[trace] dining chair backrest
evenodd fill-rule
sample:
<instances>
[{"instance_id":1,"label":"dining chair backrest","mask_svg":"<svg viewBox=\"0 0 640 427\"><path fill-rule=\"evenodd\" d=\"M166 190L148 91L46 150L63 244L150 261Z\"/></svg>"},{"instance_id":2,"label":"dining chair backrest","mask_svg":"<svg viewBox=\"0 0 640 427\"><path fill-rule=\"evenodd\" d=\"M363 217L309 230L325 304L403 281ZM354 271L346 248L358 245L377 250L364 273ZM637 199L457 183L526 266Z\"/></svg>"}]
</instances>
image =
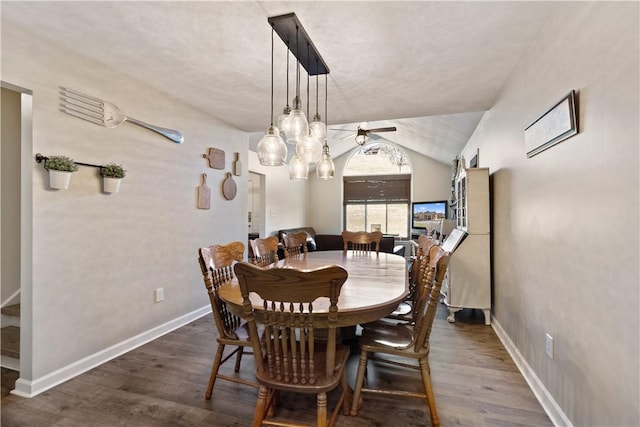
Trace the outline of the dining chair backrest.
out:
<instances>
[{"instance_id":1,"label":"dining chair backrest","mask_svg":"<svg viewBox=\"0 0 640 427\"><path fill-rule=\"evenodd\" d=\"M283 233L282 237L284 246L284 253L285 259L289 257L308 253L307 240L307 233L303 231L296 233Z\"/></svg>"},{"instance_id":2,"label":"dining chair backrest","mask_svg":"<svg viewBox=\"0 0 640 427\"><path fill-rule=\"evenodd\" d=\"M279 262L278 253L278 238L275 236L270 236L265 238L259 238L250 240L254 259L253 264L264 266L270 264Z\"/></svg>"},{"instance_id":3,"label":"dining chair backrest","mask_svg":"<svg viewBox=\"0 0 640 427\"><path fill-rule=\"evenodd\" d=\"M443 250L441 246L434 246L430 249L428 265L425 272L425 276L421 296L417 301L418 309L415 321L416 334L415 347L417 349L429 347L429 339L438 304L440 300L440 291L447 269L450 258L450 253Z\"/></svg>"},{"instance_id":4,"label":"dining chair backrest","mask_svg":"<svg viewBox=\"0 0 640 427\"><path fill-rule=\"evenodd\" d=\"M412 264L412 269L410 285L415 287L422 278L429 261L429 253L432 247L438 244L438 241L431 236L422 233L418 238L418 248L416 257Z\"/></svg>"},{"instance_id":5,"label":"dining chair backrest","mask_svg":"<svg viewBox=\"0 0 640 427\"><path fill-rule=\"evenodd\" d=\"M198 257L205 286L207 290L212 308L213 315L219 334L228 338L236 338L235 331L241 323L241 319L229 312L225 303L218 295L218 291L219 287L233 279L234 275L232 266L234 262L242 261L244 252L244 244L241 242L233 242L226 245L215 245L208 247L199 248L198 253Z\"/></svg>"},{"instance_id":6,"label":"dining chair backrest","mask_svg":"<svg viewBox=\"0 0 640 427\"><path fill-rule=\"evenodd\" d=\"M346 253L350 247L355 252L360 252L367 253L371 252L375 249L376 254L379 254L380 245L383 235L380 231L369 232L361 231L357 232L353 232L345 230L342 235L344 245L343 249Z\"/></svg>"},{"instance_id":7,"label":"dining chair backrest","mask_svg":"<svg viewBox=\"0 0 640 427\"><path fill-rule=\"evenodd\" d=\"M312 384L321 378L315 378L314 364L320 350L327 351L322 358L325 362L324 378L334 377L336 341L336 328L338 316L337 303L341 288L348 276L344 268L337 266L329 266L313 270L301 270L293 268L276 268L264 269L248 263L237 263L234 268L241 290L245 317L248 321L250 337L256 361L256 371L268 376L274 381L291 386ZM314 303L320 297L327 297L329 302L328 327L326 337L326 346L315 346ZM264 301L261 316L257 320L250 296L254 292ZM257 321L264 323L263 342L258 334Z\"/></svg>"},{"instance_id":8,"label":"dining chair backrest","mask_svg":"<svg viewBox=\"0 0 640 427\"><path fill-rule=\"evenodd\" d=\"M245 323L237 316L230 312L225 301L219 297L219 288L234 279L233 264L243 260L245 245L241 242L233 242L226 245L215 245L198 249L198 259L212 309L213 318L218 332L216 340L217 346L205 394L205 399L211 399L214 386L217 379L221 379L254 387L258 386L256 382L249 381L239 376L229 375L220 371L220 367L234 354L236 355L234 373L239 372L245 347L251 348ZM234 349L231 353L224 356L226 345Z\"/></svg>"},{"instance_id":9,"label":"dining chair backrest","mask_svg":"<svg viewBox=\"0 0 640 427\"><path fill-rule=\"evenodd\" d=\"M406 314L398 316L401 320L406 320L415 323L420 309L420 302L424 297L425 289L424 284L433 278L427 277L431 249L438 244L437 240L423 234L419 238L419 247L418 252L411 265L411 269L409 277L409 293L406 300L411 302L410 309L405 310ZM425 238L421 239L423 235Z\"/></svg>"},{"instance_id":10,"label":"dining chair backrest","mask_svg":"<svg viewBox=\"0 0 640 427\"><path fill-rule=\"evenodd\" d=\"M349 347L336 341L336 330L339 316L337 304L341 288L347 278L346 269L334 265L312 270L273 267L266 269L247 263L236 263L234 269L242 293L244 316L248 323L249 334L255 358L256 378L260 386L253 422L253 426L270 425L309 425L265 419L276 415L272 405L278 401L278 392L285 391L316 395L316 426L321 427L333 426L339 411L343 405L349 388L345 368L349 354ZM339 387L343 390L329 418L327 411L327 393ZM251 299L255 294L263 300L262 307L256 309L253 304L260 302ZM263 327L263 333L258 334L258 321ZM321 337L323 342L316 342L316 331ZM318 316L323 317L323 323L319 322ZM328 300L328 313L325 307Z\"/></svg>"}]
</instances>

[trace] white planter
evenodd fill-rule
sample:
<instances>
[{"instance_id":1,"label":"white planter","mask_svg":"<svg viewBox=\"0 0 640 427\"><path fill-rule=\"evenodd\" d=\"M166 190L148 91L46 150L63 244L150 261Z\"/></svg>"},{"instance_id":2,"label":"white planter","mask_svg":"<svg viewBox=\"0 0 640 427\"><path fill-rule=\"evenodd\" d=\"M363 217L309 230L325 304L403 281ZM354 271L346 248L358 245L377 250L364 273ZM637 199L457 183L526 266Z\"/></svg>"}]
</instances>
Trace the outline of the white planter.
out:
<instances>
[{"instance_id":1,"label":"white planter","mask_svg":"<svg viewBox=\"0 0 640 427\"><path fill-rule=\"evenodd\" d=\"M57 189L68 189L69 185L72 173L72 172L53 170L49 170L49 180L50 188Z\"/></svg>"},{"instance_id":2,"label":"white planter","mask_svg":"<svg viewBox=\"0 0 640 427\"><path fill-rule=\"evenodd\" d=\"M120 184L122 179L118 178L115 178L103 177L103 191L106 193L117 193L119 190Z\"/></svg>"}]
</instances>

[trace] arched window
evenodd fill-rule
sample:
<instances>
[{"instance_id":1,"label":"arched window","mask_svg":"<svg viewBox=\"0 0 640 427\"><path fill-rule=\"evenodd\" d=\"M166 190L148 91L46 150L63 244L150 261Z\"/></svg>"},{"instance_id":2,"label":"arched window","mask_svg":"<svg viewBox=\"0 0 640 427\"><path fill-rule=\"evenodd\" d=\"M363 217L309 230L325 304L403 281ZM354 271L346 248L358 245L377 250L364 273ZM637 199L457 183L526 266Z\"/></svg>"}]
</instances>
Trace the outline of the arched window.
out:
<instances>
[{"instance_id":1,"label":"arched window","mask_svg":"<svg viewBox=\"0 0 640 427\"><path fill-rule=\"evenodd\" d=\"M408 158L402 149L392 144L386 143L372 143L356 149L345 165L344 174L344 201L344 219L345 229L351 231L371 231L378 230L384 233L406 238L409 234L409 216L411 185L411 169Z\"/></svg>"}]
</instances>

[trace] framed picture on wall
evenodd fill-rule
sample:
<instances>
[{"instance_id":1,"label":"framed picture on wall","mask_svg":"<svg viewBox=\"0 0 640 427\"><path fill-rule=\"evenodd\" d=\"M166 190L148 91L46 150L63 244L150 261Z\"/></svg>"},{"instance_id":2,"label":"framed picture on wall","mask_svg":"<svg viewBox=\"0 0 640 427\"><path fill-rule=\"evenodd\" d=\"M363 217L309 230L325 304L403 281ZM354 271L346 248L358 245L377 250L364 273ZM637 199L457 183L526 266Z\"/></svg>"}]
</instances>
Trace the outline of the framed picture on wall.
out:
<instances>
[{"instance_id":1,"label":"framed picture on wall","mask_svg":"<svg viewBox=\"0 0 640 427\"><path fill-rule=\"evenodd\" d=\"M544 114L525 129L524 134L525 145L527 157L532 157L541 152L578 133L575 95L575 91L571 90L568 94Z\"/></svg>"},{"instance_id":2,"label":"framed picture on wall","mask_svg":"<svg viewBox=\"0 0 640 427\"><path fill-rule=\"evenodd\" d=\"M478 166L479 149L477 149L476 153L471 159L469 163L469 167L472 168L477 168Z\"/></svg>"}]
</instances>

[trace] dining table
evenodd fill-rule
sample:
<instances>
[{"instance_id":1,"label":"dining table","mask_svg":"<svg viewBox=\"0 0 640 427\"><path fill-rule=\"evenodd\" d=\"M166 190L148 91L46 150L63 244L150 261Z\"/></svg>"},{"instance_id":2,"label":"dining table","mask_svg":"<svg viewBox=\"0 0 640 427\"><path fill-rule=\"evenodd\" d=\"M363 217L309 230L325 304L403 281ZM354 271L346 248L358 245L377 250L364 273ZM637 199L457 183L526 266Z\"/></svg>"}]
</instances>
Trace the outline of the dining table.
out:
<instances>
[{"instance_id":1,"label":"dining table","mask_svg":"<svg viewBox=\"0 0 640 427\"><path fill-rule=\"evenodd\" d=\"M332 265L342 266L349 275L341 290L338 302L338 326L343 327L367 323L383 318L395 310L400 302L406 298L409 293L407 263L404 257L389 253L364 252L333 250L331 251L316 251L286 258L267 268L294 268L302 270L311 270ZM227 308L234 314L244 318L243 302L237 278L221 286L218 291L219 297L226 302ZM321 327L326 324L329 310L329 302L327 298L320 298L313 303L316 326ZM263 303L259 296L252 294L250 298L257 317L263 309Z\"/></svg>"}]
</instances>

